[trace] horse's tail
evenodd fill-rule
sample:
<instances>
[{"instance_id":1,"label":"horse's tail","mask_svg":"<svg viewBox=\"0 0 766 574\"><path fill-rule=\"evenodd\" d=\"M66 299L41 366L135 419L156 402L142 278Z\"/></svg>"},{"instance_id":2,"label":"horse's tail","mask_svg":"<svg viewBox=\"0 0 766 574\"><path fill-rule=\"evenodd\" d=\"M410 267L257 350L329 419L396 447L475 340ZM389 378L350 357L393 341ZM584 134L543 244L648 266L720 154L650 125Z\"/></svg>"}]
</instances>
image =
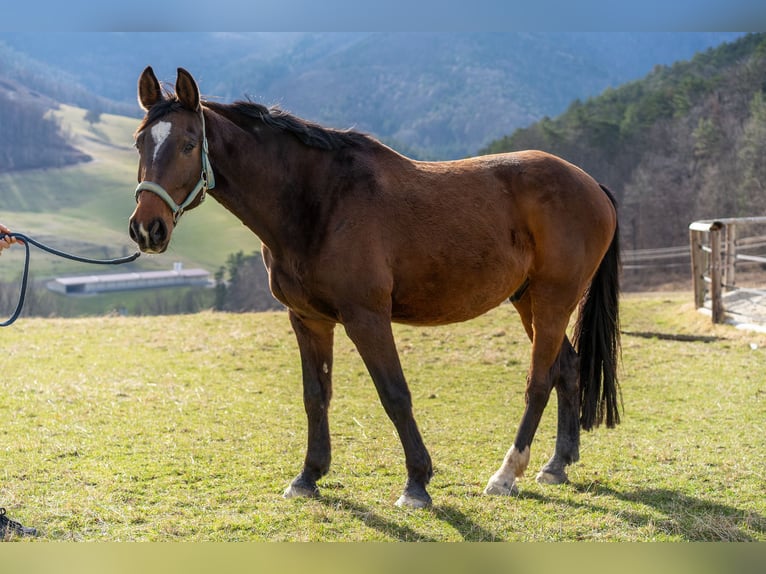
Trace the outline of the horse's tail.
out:
<instances>
[{"instance_id":1,"label":"horse's tail","mask_svg":"<svg viewBox=\"0 0 766 574\"><path fill-rule=\"evenodd\" d=\"M621 269L619 238L619 227L616 226L611 243L595 274L582 302L574 332L573 341L580 360L579 374L580 384L580 424L583 429L589 430L605 421L610 429L620 422L619 410L621 399L617 375L617 363L620 349L619 322L619 276ZM601 186L616 209L616 199L605 186Z\"/></svg>"}]
</instances>

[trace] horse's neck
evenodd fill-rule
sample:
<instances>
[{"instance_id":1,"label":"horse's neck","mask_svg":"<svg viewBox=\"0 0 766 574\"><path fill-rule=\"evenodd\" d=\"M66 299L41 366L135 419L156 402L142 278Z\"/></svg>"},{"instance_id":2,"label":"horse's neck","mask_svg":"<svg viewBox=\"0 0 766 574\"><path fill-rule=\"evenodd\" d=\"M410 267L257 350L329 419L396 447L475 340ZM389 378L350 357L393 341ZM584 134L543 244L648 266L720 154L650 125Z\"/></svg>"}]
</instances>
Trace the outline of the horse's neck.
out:
<instances>
[{"instance_id":1,"label":"horse's neck","mask_svg":"<svg viewBox=\"0 0 766 574\"><path fill-rule=\"evenodd\" d=\"M215 116L208 121L211 125L209 132L210 159L216 178L216 187L209 191L211 195L250 229L273 251L277 252L289 243L290 236L297 227L309 225L309 221L300 221L301 214L294 209L296 198L291 196L298 190L304 193L310 193L310 182L304 181L306 170L304 164L315 151L302 149L300 144L289 134L276 135L275 138L286 138L282 141L257 142L253 136L236 129L224 118ZM295 146L294 153L285 153L290 146ZM234 153L226 152L233 149L238 151ZM286 157L291 165L285 165Z\"/></svg>"}]
</instances>

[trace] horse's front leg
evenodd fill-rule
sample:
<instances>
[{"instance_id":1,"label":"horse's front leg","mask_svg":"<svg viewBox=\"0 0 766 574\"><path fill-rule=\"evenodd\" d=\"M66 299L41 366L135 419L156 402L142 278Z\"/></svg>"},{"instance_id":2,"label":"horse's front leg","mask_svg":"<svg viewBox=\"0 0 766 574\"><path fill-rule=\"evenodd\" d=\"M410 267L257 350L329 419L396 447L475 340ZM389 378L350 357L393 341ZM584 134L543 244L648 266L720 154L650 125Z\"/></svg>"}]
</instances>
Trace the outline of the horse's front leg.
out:
<instances>
[{"instance_id":1,"label":"horse's front leg","mask_svg":"<svg viewBox=\"0 0 766 574\"><path fill-rule=\"evenodd\" d=\"M308 446L303 469L284 492L284 497L315 497L320 494L316 481L328 472L331 459L331 448L328 417L328 411L332 393L332 372L334 323L328 322L304 320L290 310L289 317L299 345L302 368L304 404L308 421Z\"/></svg>"},{"instance_id":2,"label":"horse's front leg","mask_svg":"<svg viewBox=\"0 0 766 574\"><path fill-rule=\"evenodd\" d=\"M397 501L395 505L415 508L431 506L432 500L425 488L433 475L431 459L423 441L413 415L411 395L402 370L391 327L390 316L361 310L357 310L344 316L344 325L349 336L356 346L372 378L384 409L394 424L403 446L408 477L403 493Z\"/></svg>"}]
</instances>

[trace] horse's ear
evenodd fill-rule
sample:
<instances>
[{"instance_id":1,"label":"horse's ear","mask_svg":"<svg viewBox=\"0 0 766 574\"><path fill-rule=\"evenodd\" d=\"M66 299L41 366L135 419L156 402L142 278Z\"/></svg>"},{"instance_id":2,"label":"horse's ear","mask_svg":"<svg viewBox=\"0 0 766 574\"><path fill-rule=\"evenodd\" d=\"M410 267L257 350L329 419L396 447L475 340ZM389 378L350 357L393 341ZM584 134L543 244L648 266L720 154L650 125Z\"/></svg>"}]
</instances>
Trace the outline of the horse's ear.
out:
<instances>
[{"instance_id":1,"label":"horse's ear","mask_svg":"<svg viewBox=\"0 0 766 574\"><path fill-rule=\"evenodd\" d=\"M140 76L138 83L138 101L143 110L148 111L154 105L163 99L162 91L158 80L155 75L151 66L147 66Z\"/></svg>"},{"instance_id":2,"label":"horse's ear","mask_svg":"<svg viewBox=\"0 0 766 574\"><path fill-rule=\"evenodd\" d=\"M198 86L190 73L182 68L178 68L178 72L175 89L178 100L187 108L193 111L198 111L200 103L200 96Z\"/></svg>"}]
</instances>

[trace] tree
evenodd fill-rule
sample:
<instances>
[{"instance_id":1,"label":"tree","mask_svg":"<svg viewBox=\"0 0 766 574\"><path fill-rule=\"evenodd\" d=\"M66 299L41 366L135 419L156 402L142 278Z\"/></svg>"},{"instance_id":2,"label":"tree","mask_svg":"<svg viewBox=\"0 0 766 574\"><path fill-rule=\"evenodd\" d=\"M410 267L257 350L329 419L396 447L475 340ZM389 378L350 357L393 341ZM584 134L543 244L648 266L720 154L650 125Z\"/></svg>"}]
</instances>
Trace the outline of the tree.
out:
<instances>
[{"instance_id":1,"label":"tree","mask_svg":"<svg viewBox=\"0 0 766 574\"><path fill-rule=\"evenodd\" d=\"M24 93L21 87L16 88L5 81L0 86L0 133L4 134L0 141L0 172L45 167L60 167L83 161L89 161L90 157L70 145L62 133L58 122L48 114L48 107Z\"/></svg>"},{"instance_id":2,"label":"tree","mask_svg":"<svg viewBox=\"0 0 766 574\"><path fill-rule=\"evenodd\" d=\"M766 215L766 165L763 160L766 156L766 104L763 93L759 91L754 94L750 106L750 116L744 127L740 148L737 154L738 167L742 177L737 193L737 210L739 215Z\"/></svg>"},{"instance_id":3,"label":"tree","mask_svg":"<svg viewBox=\"0 0 766 574\"><path fill-rule=\"evenodd\" d=\"M101 111L94 108L89 108L84 117L84 118L91 126L100 122L101 118Z\"/></svg>"},{"instance_id":4,"label":"tree","mask_svg":"<svg viewBox=\"0 0 766 574\"><path fill-rule=\"evenodd\" d=\"M216 286L215 303L215 310L239 312L274 310L284 308L272 295L269 289L268 276L260 253L255 252L247 256L242 251L229 255L226 267L222 267L215 275ZM224 279L228 272L228 280Z\"/></svg>"}]
</instances>

